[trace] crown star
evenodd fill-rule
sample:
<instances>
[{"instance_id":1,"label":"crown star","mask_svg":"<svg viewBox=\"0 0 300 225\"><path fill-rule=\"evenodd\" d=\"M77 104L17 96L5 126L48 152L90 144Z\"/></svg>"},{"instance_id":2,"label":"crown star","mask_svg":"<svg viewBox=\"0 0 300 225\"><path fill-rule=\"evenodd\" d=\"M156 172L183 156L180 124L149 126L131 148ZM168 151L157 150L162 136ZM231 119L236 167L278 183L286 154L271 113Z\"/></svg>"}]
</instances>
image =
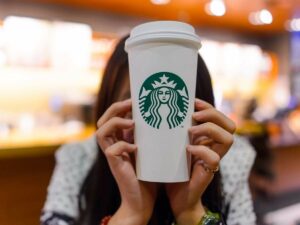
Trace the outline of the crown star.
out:
<instances>
[{"instance_id":1,"label":"crown star","mask_svg":"<svg viewBox=\"0 0 300 225\"><path fill-rule=\"evenodd\" d=\"M165 74L161 77L160 78L160 82L156 81L153 82L155 83L152 83L153 88L168 87L175 89L173 88L175 88L177 84L176 83L175 84L173 80L169 82L168 83L169 76L168 78Z\"/></svg>"},{"instance_id":2,"label":"crown star","mask_svg":"<svg viewBox=\"0 0 300 225\"><path fill-rule=\"evenodd\" d=\"M161 78L160 76L161 84L167 84L168 82L168 80L169 78L165 76L165 73Z\"/></svg>"}]
</instances>

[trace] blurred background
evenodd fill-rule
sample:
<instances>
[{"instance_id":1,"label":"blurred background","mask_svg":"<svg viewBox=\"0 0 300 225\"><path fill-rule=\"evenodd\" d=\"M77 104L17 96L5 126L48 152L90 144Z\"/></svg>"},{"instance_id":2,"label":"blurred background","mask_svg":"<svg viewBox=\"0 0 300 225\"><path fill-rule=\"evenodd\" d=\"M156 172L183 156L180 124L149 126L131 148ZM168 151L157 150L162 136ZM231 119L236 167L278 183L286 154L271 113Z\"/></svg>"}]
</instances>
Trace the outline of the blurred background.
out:
<instances>
[{"instance_id":1,"label":"blurred background","mask_svg":"<svg viewBox=\"0 0 300 225\"><path fill-rule=\"evenodd\" d=\"M202 47L200 51L212 75L217 108L225 113L235 121L238 127L237 133L247 137L257 152L257 158L251 175L249 179L255 203L255 209L260 224L300 225L300 50L300 0L130 0L0 0L0 225L33 225L39 223L39 216L46 194L46 190L54 165L54 151L61 145L67 142L85 139L93 133L94 129L92 118L95 99L105 65L118 39L129 33L132 27L144 22L154 20L176 20L193 24L202 40Z\"/></svg>"}]
</instances>

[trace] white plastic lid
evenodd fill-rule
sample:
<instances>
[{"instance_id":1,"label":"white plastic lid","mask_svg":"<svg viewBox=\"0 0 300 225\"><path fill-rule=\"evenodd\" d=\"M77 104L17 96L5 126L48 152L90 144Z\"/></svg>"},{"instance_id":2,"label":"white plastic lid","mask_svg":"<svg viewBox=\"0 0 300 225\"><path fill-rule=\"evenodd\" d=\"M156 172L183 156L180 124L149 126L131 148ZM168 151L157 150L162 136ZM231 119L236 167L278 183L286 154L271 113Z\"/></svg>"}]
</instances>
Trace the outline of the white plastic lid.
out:
<instances>
[{"instance_id":1,"label":"white plastic lid","mask_svg":"<svg viewBox=\"0 0 300 225\"><path fill-rule=\"evenodd\" d=\"M201 46L200 38L196 35L195 30L191 25L182 22L174 21L156 21L154 22L150 22L139 25L133 28L130 34L130 37L126 40L125 45L125 49L126 51L133 46L145 43L151 41L151 42L156 41L173 41L191 44L195 46L198 50Z\"/></svg>"}]
</instances>

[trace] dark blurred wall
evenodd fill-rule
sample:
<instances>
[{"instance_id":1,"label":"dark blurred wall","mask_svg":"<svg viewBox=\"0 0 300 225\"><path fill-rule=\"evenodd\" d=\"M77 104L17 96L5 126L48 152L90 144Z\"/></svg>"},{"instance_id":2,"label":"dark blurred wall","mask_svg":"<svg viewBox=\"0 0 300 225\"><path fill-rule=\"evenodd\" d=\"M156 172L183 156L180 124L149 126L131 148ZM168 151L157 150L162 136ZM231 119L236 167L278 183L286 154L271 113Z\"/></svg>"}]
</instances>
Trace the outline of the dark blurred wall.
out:
<instances>
[{"instance_id":1,"label":"dark blurred wall","mask_svg":"<svg viewBox=\"0 0 300 225\"><path fill-rule=\"evenodd\" d=\"M0 158L0 225L38 225L41 211L45 200L47 187L54 167L54 157L52 153L48 155L44 155L31 157Z\"/></svg>"}]
</instances>

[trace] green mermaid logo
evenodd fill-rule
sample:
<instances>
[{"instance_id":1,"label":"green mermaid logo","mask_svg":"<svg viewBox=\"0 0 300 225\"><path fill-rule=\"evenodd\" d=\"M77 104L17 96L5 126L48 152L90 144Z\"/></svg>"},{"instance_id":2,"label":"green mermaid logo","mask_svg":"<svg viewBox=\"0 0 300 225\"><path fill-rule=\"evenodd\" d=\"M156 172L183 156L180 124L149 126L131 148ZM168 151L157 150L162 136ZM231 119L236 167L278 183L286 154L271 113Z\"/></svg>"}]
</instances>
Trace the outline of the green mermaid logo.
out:
<instances>
[{"instance_id":1,"label":"green mermaid logo","mask_svg":"<svg viewBox=\"0 0 300 225\"><path fill-rule=\"evenodd\" d=\"M182 123L186 116L188 110L189 104L189 98L188 91L184 82L180 77L175 74L168 72L160 72L152 75L147 78L144 82L140 90L139 97L139 108L142 116L147 124L157 129L161 128L163 123L166 122L169 129L175 128Z\"/></svg>"}]
</instances>

